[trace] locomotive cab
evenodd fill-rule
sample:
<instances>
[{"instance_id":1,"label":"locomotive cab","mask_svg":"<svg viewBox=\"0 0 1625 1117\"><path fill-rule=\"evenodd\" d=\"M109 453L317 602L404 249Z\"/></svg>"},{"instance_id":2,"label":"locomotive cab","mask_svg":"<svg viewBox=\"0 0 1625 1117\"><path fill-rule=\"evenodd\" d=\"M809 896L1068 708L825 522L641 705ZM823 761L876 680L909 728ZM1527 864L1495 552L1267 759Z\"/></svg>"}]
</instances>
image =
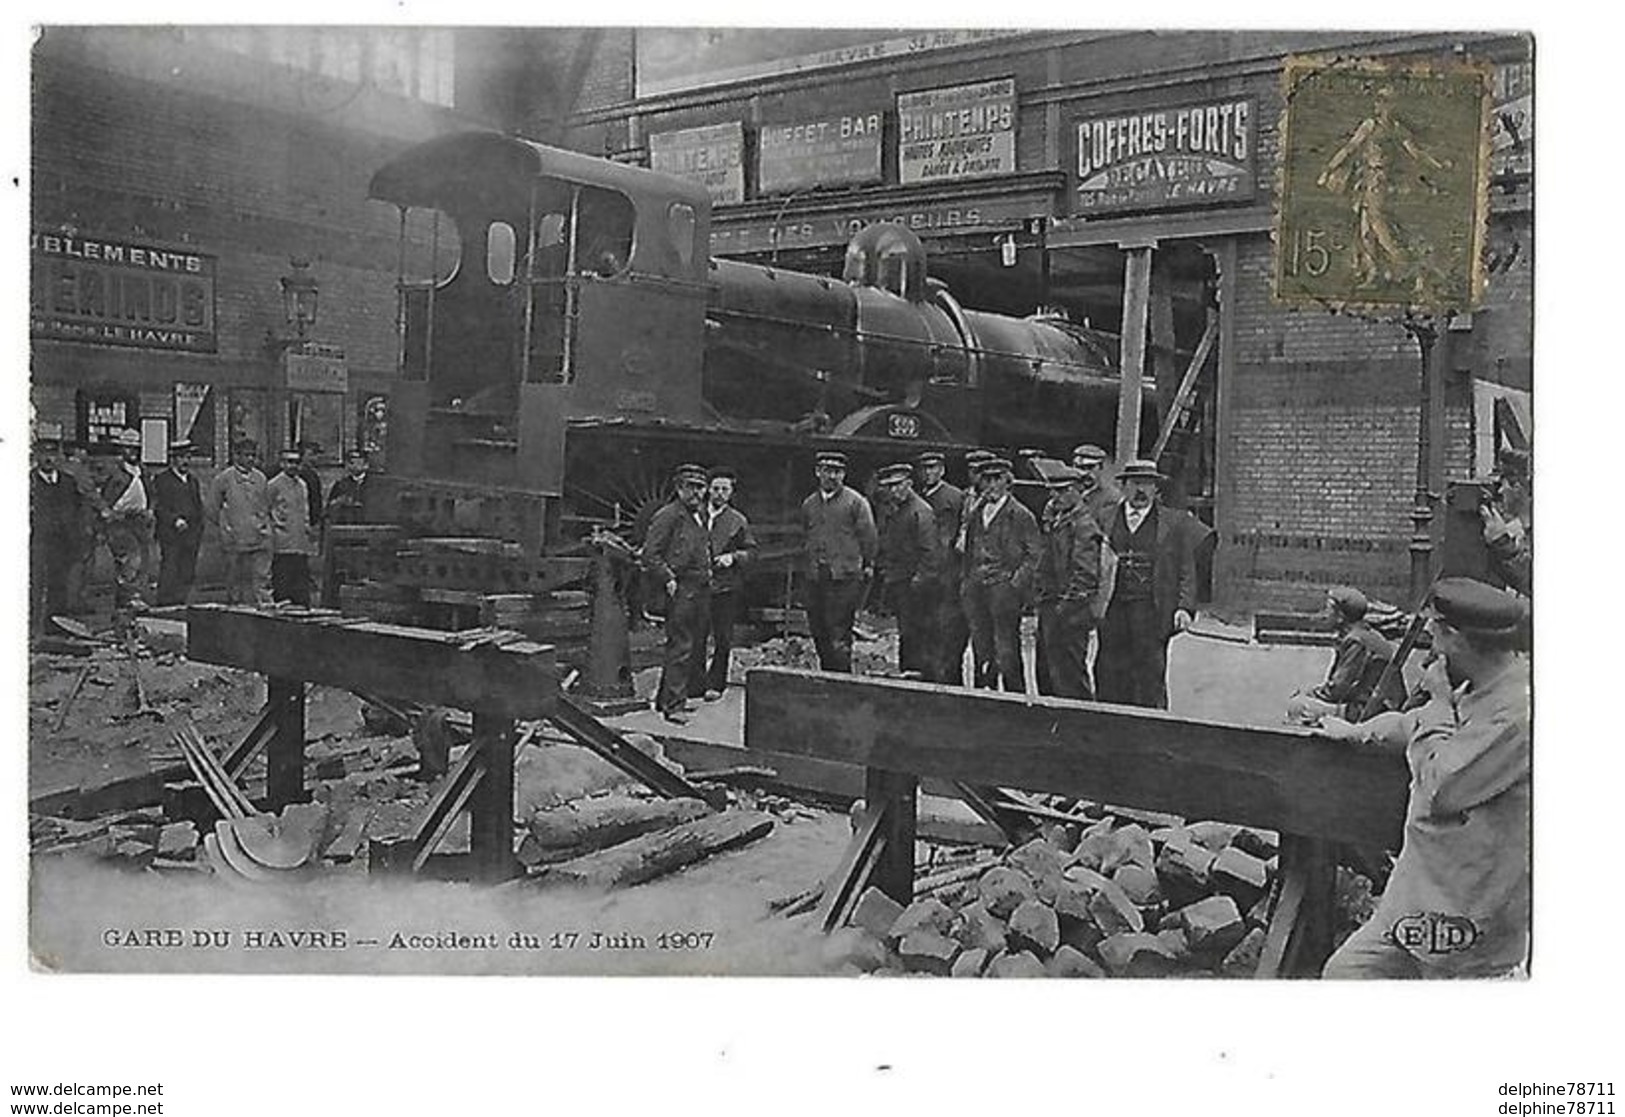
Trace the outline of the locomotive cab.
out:
<instances>
[{"instance_id":1,"label":"locomotive cab","mask_svg":"<svg viewBox=\"0 0 1625 1117\"><path fill-rule=\"evenodd\" d=\"M698 421L700 363L709 239L709 201L703 188L679 179L492 133L458 134L417 146L375 174L368 194L399 207L402 245L399 312L401 381L392 403L390 473L438 485L556 498L562 492L565 431L573 419L617 414ZM430 278L416 281L405 274L407 258L428 255ZM432 218L412 220L412 210L432 210Z\"/></svg>"}]
</instances>

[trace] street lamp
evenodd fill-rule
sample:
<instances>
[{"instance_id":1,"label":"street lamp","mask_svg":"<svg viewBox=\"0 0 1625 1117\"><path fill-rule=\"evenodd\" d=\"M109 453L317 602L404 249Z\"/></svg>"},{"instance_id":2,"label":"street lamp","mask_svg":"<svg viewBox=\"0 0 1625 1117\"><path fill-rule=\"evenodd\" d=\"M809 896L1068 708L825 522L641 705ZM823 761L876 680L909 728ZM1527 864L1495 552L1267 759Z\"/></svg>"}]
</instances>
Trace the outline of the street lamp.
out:
<instances>
[{"instance_id":1,"label":"street lamp","mask_svg":"<svg viewBox=\"0 0 1625 1117\"><path fill-rule=\"evenodd\" d=\"M289 261L292 272L279 278L283 299L285 320L293 327L297 340L303 343L317 318L319 285L316 279L309 274L310 260L293 256Z\"/></svg>"}]
</instances>

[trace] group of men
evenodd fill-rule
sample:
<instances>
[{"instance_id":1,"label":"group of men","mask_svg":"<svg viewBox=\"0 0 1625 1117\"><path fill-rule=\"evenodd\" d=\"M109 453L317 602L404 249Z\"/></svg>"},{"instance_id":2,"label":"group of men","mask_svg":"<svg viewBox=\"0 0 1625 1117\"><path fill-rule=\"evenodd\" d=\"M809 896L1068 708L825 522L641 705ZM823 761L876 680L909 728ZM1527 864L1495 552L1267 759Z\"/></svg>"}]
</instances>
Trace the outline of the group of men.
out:
<instances>
[{"instance_id":1,"label":"group of men","mask_svg":"<svg viewBox=\"0 0 1625 1117\"><path fill-rule=\"evenodd\" d=\"M1167 708L1166 657L1170 637L1191 625L1196 603L1195 553L1210 531L1192 516L1158 501L1161 474L1150 460L1132 460L1116 473L1123 498L1111 496L1099 477L1107 455L1096 446L1082 445L1066 463L1046 462L1047 502L1038 516L1015 496L1012 461L988 450L967 452L968 491L946 481L946 455L932 451L876 471L872 500L846 484L848 458L836 450L815 457L816 489L802 502L806 615L821 670L851 672L855 616L878 592L897 618L899 672L928 681L1025 693L1028 679L1021 643L1021 619L1030 606L1038 613L1036 684L1040 694ZM732 506L735 478L730 471L684 465L676 472L676 496L654 516L643 549L643 564L669 596L665 666L655 705L670 721L683 721L695 698L716 698L725 687L731 629L740 609L744 569L754 548L748 521ZM707 662L708 633L717 647ZM1091 677L1091 640L1098 640Z\"/></svg>"},{"instance_id":2,"label":"group of men","mask_svg":"<svg viewBox=\"0 0 1625 1117\"><path fill-rule=\"evenodd\" d=\"M186 603L194 583L205 524L214 524L226 571L228 599L234 603L312 602L312 557L319 553L322 524L360 519L366 491L369 461L359 450L348 455L346 476L335 482L326 496L313 462L321 447L308 442L282 452L276 475L268 479L259 467L259 446L247 439L233 445L231 463L204 485L193 469L194 447L183 442L170 445L167 464L156 470L143 469L141 435L128 429L114 441L93 446L88 466L68 464L59 434L37 438L31 480L31 631L41 633L51 617L80 611L79 586L100 545L107 547L113 570L115 621L145 610L151 597L160 606ZM153 550L157 551L155 596L153 592Z\"/></svg>"}]
</instances>

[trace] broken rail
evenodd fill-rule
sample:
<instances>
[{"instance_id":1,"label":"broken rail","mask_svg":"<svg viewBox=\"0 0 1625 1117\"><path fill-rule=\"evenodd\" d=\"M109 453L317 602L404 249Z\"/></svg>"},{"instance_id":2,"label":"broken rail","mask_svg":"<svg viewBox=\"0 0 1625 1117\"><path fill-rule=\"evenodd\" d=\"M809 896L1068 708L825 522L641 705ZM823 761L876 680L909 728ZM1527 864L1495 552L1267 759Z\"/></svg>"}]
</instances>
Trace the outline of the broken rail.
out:
<instances>
[{"instance_id":1,"label":"broken rail","mask_svg":"<svg viewBox=\"0 0 1625 1117\"><path fill-rule=\"evenodd\" d=\"M1338 742L1302 729L1247 727L1180 717L1161 711L961 689L930 684L762 667L746 675L745 747L859 765L864 769L868 811L826 892L820 916L826 927L841 924L866 885L872 883L902 905L914 899L915 802L922 777L1075 796L1196 818L1220 820L1279 831L1281 888L1268 930L1259 976L1316 976L1331 949L1335 846L1397 848L1409 789L1404 759L1368 746Z\"/></svg>"}]
</instances>

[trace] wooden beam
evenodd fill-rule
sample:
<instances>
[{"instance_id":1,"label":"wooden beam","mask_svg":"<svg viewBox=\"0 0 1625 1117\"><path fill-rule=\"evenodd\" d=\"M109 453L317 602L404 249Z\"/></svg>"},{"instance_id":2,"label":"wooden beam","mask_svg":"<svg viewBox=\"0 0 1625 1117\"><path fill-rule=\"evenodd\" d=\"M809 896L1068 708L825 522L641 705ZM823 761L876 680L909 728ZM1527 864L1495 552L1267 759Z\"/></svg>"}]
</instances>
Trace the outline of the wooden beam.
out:
<instances>
[{"instance_id":1,"label":"wooden beam","mask_svg":"<svg viewBox=\"0 0 1625 1117\"><path fill-rule=\"evenodd\" d=\"M195 660L254 671L282 680L321 684L388 695L410 695L414 701L524 719L549 716L558 700L554 648L526 640L461 649L456 634L371 622L336 622L332 617L203 604L188 609L188 656Z\"/></svg>"},{"instance_id":2,"label":"wooden beam","mask_svg":"<svg viewBox=\"0 0 1625 1117\"><path fill-rule=\"evenodd\" d=\"M478 751L484 774L473 786L469 799L471 855L474 878L485 881L502 881L518 874L519 867L514 851L515 726L512 719L488 714L475 710L472 747Z\"/></svg>"},{"instance_id":3,"label":"wooden beam","mask_svg":"<svg viewBox=\"0 0 1625 1117\"><path fill-rule=\"evenodd\" d=\"M747 675L745 742L747 749L780 752L981 784L1048 792L1382 848L1398 846L1410 784L1403 757L1368 746L1337 742L1297 728L1258 728L1186 719L1162 711L977 691L913 682L758 667Z\"/></svg>"},{"instance_id":4,"label":"wooden beam","mask_svg":"<svg viewBox=\"0 0 1625 1117\"><path fill-rule=\"evenodd\" d=\"M872 875L874 885L905 908L913 901L918 790L918 778L909 773L870 768L865 772L866 806L872 811L884 804L881 840Z\"/></svg>"},{"instance_id":5,"label":"wooden beam","mask_svg":"<svg viewBox=\"0 0 1625 1117\"><path fill-rule=\"evenodd\" d=\"M1146 350L1151 262L1154 249L1149 246L1125 249L1124 297L1122 326L1120 338L1120 388L1115 447L1115 457L1119 466L1131 459L1139 457L1139 429L1141 417L1142 388Z\"/></svg>"},{"instance_id":6,"label":"wooden beam","mask_svg":"<svg viewBox=\"0 0 1625 1117\"><path fill-rule=\"evenodd\" d=\"M274 727L270 736L267 751L266 793L269 809L275 812L290 804L301 802L305 800L305 683L273 677L267 680L267 710L271 713Z\"/></svg>"}]
</instances>

